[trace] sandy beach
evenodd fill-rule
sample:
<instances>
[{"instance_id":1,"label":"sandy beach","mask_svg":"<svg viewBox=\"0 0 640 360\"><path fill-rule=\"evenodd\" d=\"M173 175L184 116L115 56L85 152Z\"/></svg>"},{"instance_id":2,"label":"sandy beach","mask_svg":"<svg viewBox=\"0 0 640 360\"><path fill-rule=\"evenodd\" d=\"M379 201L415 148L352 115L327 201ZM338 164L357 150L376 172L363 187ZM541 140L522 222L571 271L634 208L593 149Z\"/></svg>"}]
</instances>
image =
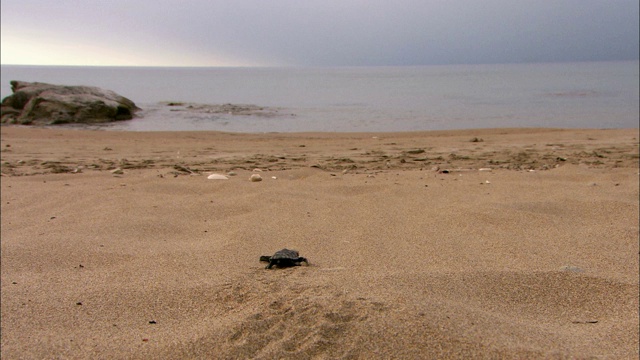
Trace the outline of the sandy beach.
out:
<instances>
[{"instance_id":1,"label":"sandy beach","mask_svg":"<svg viewBox=\"0 0 640 360\"><path fill-rule=\"evenodd\" d=\"M317 133L125 132L1 127L1 359L363 359L367 358L428 359L637 359L639 343L639 138L638 129L601 130L503 129L393 133ZM284 248L296 249L311 265L268 270L258 258ZM211 173L228 176L228 180L209 180ZM251 174L261 175L262 182L249 181Z\"/></svg>"}]
</instances>

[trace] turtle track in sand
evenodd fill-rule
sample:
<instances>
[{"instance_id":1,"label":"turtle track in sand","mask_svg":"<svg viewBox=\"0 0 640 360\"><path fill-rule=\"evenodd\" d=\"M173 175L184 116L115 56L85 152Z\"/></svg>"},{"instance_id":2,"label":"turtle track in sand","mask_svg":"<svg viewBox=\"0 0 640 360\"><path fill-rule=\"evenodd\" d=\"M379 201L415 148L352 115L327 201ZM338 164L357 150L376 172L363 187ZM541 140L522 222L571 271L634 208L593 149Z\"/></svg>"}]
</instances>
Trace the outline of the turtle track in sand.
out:
<instances>
[{"instance_id":1,"label":"turtle track in sand","mask_svg":"<svg viewBox=\"0 0 640 360\"><path fill-rule=\"evenodd\" d=\"M305 274L292 269L265 274L261 274L262 270L241 281L228 282L216 295L216 304L224 304L227 310L224 315L214 320L218 325L211 331L192 342L177 348L169 349L170 355L176 355L175 350L185 355L202 348L216 349L216 357L223 359L251 358L256 359L293 359L321 357L334 358L357 358L362 345L361 341L351 335L359 333L372 317L384 316L392 307L384 303L362 298L356 298L332 285L321 285L311 286L304 283Z\"/></svg>"}]
</instances>

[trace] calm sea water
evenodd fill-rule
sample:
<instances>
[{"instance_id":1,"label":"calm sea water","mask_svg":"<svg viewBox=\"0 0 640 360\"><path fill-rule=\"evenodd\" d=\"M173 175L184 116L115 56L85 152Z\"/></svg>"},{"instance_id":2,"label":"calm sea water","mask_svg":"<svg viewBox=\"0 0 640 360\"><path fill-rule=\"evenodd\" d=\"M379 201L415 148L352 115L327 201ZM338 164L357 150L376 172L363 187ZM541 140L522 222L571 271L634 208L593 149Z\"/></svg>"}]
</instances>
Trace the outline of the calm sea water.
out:
<instances>
[{"instance_id":1,"label":"calm sea water","mask_svg":"<svg viewBox=\"0 0 640 360\"><path fill-rule=\"evenodd\" d=\"M357 131L397 131L508 127L613 128L638 128L639 113L639 62L606 62L404 67L302 68L169 68L1 66L1 94L3 98L11 94L9 80L36 81L69 85L90 85L112 90L131 99L142 108L141 117L103 128L128 131L215 130L240 132ZM167 101L212 104L250 104L278 108L278 116L266 117L177 112L162 103Z\"/></svg>"}]
</instances>

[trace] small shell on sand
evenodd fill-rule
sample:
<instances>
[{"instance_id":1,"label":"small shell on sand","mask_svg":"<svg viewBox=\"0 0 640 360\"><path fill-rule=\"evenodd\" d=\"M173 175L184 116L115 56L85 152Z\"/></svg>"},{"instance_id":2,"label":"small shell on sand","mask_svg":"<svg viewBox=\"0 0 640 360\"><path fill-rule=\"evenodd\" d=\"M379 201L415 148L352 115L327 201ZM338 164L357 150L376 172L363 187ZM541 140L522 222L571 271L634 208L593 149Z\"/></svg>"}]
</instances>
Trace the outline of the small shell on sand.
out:
<instances>
[{"instance_id":1,"label":"small shell on sand","mask_svg":"<svg viewBox=\"0 0 640 360\"><path fill-rule=\"evenodd\" d=\"M212 174L208 176L207 179L216 180L228 180L228 177L220 174Z\"/></svg>"},{"instance_id":2,"label":"small shell on sand","mask_svg":"<svg viewBox=\"0 0 640 360\"><path fill-rule=\"evenodd\" d=\"M257 182L262 181L262 177L258 174L252 174L250 178L251 181L253 182Z\"/></svg>"}]
</instances>

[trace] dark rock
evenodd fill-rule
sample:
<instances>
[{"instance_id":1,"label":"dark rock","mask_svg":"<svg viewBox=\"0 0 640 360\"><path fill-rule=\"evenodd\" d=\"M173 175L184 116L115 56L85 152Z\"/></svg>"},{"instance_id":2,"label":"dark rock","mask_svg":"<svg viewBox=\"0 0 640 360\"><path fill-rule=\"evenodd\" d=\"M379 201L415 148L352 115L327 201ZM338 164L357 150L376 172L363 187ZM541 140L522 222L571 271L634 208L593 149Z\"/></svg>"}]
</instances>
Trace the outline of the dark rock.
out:
<instances>
[{"instance_id":1,"label":"dark rock","mask_svg":"<svg viewBox=\"0 0 640 360\"><path fill-rule=\"evenodd\" d=\"M423 149L414 149L410 150L407 150L406 153L409 154L420 154L425 152L425 150Z\"/></svg>"},{"instance_id":2,"label":"dark rock","mask_svg":"<svg viewBox=\"0 0 640 360\"><path fill-rule=\"evenodd\" d=\"M109 90L105 90L97 87L81 86L69 86L57 85L35 82L11 81L13 94L3 99L1 109L1 122L12 124L37 124L44 125L68 123L100 123L132 119L139 108L132 101Z\"/></svg>"}]
</instances>

